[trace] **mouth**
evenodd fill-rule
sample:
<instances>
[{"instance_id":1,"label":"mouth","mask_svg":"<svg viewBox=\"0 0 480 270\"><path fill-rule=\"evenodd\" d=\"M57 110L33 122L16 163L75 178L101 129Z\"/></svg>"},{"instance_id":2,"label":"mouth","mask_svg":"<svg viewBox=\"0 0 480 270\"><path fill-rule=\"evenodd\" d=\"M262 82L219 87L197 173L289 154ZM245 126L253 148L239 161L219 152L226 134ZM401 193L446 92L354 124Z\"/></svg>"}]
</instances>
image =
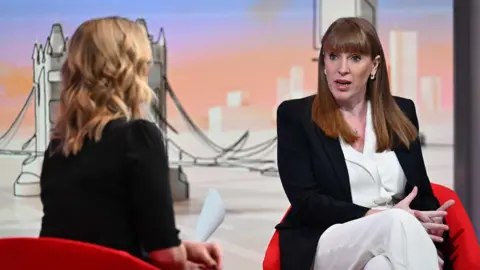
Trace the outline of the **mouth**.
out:
<instances>
[{"instance_id":1,"label":"mouth","mask_svg":"<svg viewBox=\"0 0 480 270\"><path fill-rule=\"evenodd\" d=\"M351 84L351 81L340 79L336 80L335 79L335 83L338 85L343 86L347 86Z\"/></svg>"}]
</instances>

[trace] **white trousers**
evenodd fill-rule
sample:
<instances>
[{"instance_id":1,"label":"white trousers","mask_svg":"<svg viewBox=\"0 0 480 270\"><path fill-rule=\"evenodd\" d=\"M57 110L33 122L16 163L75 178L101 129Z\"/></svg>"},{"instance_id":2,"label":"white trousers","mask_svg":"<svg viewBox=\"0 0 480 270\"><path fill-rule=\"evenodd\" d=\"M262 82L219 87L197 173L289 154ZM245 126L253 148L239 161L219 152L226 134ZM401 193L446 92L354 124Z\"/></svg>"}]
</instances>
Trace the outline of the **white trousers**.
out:
<instances>
[{"instance_id":1,"label":"white trousers","mask_svg":"<svg viewBox=\"0 0 480 270\"><path fill-rule=\"evenodd\" d=\"M313 270L435 270L439 270L436 247L421 223L412 214L400 209L391 209L342 224L333 225L322 234L318 244Z\"/></svg>"}]
</instances>

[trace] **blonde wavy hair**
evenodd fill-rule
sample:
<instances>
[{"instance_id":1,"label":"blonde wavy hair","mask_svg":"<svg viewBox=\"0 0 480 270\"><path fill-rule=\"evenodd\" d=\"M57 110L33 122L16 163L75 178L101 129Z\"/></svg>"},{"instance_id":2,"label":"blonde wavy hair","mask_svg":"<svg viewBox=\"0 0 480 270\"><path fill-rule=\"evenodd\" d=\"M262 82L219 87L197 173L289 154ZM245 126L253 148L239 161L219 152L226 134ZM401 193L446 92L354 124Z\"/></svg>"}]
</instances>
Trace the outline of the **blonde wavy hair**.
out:
<instances>
[{"instance_id":1,"label":"blonde wavy hair","mask_svg":"<svg viewBox=\"0 0 480 270\"><path fill-rule=\"evenodd\" d=\"M146 29L135 22L125 18L117 17L105 17L84 22L76 30L69 41L68 56L61 69L62 89L60 100L59 113L52 135L52 139L59 139L62 153L67 156L77 154L81 149L87 137L96 141L101 139L103 129L108 122L114 119L123 118L127 120L145 118L145 105L151 103L154 98L153 91L148 85L148 75L152 57L150 45Z\"/></svg>"}]
</instances>

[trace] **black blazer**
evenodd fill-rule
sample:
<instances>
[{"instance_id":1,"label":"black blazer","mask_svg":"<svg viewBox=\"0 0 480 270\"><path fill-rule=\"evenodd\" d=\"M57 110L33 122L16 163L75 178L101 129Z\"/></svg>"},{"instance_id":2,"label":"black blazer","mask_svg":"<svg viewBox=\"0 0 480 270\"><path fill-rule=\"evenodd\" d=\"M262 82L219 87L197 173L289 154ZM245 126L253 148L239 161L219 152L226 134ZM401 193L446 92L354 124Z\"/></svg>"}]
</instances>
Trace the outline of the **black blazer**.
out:
<instances>
[{"instance_id":1,"label":"black blazer","mask_svg":"<svg viewBox=\"0 0 480 270\"><path fill-rule=\"evenodd\" d=\"M326 229L334 224L343 223L363 217L369 209L352 203L352 199L348 173L343 153L338 139L327 137L324 133L311 119L311 109L314 95L301 99L285 101L279 107L277 113L278 159L278 165L281 182L292 207L282 223L275 228L279 231L281 263L281 270L310 270L314 259L319 238ZM411 205L412 209L421 210L435 210L440 206L438 201L433 194L429 179L426 170L418 138L409 149L405 147L398 147L393 149L407 178L406 194L410 193L414 186L418 186L418 194ZM397 104L418 129L418 121L413 101L403 98L395 97ZM441 248L447 258L446 246L446 240ZM445 269L451 269L449 260L445 260ZM448 238L448 232L444 237Z\"/></svg>"}]
</instances>

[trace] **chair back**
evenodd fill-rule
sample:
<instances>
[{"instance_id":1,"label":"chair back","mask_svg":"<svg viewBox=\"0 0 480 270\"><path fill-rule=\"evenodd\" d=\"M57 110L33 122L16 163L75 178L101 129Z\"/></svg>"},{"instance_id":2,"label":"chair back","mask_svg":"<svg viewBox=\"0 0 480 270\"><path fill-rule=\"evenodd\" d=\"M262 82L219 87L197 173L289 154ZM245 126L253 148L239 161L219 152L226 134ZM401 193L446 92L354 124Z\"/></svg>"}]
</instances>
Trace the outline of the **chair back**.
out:
<instances>
[{"instance_id":1,"label":"chair back","mask_svg":"<svg viewBox=\"0 0 480 270\"><path fill-rule=\"evenodd\" d=\"M50 238L2 238L0 241L0 269L42 270L40 269L59 270L111 270L159 270L159 269L125 252L91 244L62 239Z\"/></svg>"}]
</instances>

